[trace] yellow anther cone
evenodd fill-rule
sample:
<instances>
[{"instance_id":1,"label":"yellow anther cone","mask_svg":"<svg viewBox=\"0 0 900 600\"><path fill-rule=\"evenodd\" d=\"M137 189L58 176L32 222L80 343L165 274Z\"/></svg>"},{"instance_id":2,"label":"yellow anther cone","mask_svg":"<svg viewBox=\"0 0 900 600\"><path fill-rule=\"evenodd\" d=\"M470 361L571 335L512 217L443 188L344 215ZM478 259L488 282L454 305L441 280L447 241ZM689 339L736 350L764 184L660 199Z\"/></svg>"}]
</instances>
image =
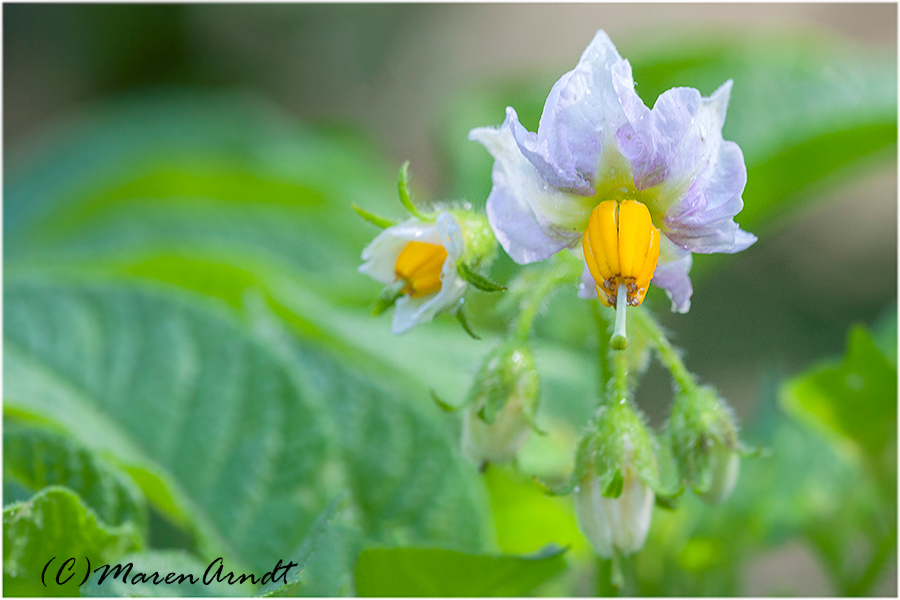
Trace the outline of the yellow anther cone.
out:
<instances>
[{"instance_id":1,"label":"yellow anther cone","mask_svg":"<svg viewBox=\"0 0 900 600\"><path fill-rule=\"evenodd\" d=\"M636 306L642 303L658 263L660 242L660 231L653 225L649 211L643 203L632 200L616 201L603 201L592 211L587 228L583 236L583 247L585 258L597 286L598 297L606 306L618 306L618 285L627 286L627 294L623 294L628 305Z\"/></svg>"},{"instance_id":2,"label":"yellow anther cone","mask_svg":"<svg viewBox=\"0 0 900 600\"><path fill-rule=\"evenodd\" d=\"M443 265L448 255L447 250L441 245L412 241L407 244L399 254L395 267L396 278L407 281L402 292L414 298L424 296L439 291L442 283L440 278Z\"/></svg>"}]
</instances>

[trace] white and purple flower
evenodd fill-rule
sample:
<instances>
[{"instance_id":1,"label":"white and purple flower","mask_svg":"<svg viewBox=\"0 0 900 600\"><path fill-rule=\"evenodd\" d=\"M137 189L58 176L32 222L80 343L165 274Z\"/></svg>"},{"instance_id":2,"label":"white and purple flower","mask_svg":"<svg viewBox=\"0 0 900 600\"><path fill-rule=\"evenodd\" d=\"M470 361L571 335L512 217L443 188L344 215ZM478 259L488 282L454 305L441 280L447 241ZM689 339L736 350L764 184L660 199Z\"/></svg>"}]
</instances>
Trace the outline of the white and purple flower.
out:
<instances>
[{"instance_id":1,"label":"white and purple flower","mask_svg":"<svg viewBox=\"0 0 900 600\"><path fill-rule=\"evenodd\" d=\"M483 144L494 157L493 188L487 201L487 216L498 240L512 259L521 264L543 260L561 250L583 244L587 264L581 294L588 298L594 290L605 304L617 306L617 299L633 306L641 303L650 281L667 292L674 311L685 313L690 309L692 253L736 253L755 243L757 237L740 229L733 219L744 206L741 197L747 178L742 152L736 143L723 140L721 132L732 84L730 80L705 99L693 88L672 88L661 95L651 111L636 94L630 63L621 57L605 32L599 30L575 67L555 84L546 100L537 133L527 131L519 122L514 108L507 108L506 119L499 128L477 128L468 137ZM646 225L633 225L626 236L625 219L633 217ZM608 224L600 224L601 205L606 202Z\"/></svg>"},{"instance_id":2,"label":"white and purple flower","mask_svg":"<svg viewBox=\"0 0 900 600\"><path fill-rule=\"evenodd\" d=\"M439 214L433 222L424 222L414 217L385 229L362 252L363 263L358 270L387 286L392 293L388 303L394 306L392 329L394 334L404 333L418 324L431 321L438 313L454 312L460 308L459 303L469 284L457 273L457 261L463 256L465 249L464 235L457 217L446 211Z\"/></svg>"}]
</instances>

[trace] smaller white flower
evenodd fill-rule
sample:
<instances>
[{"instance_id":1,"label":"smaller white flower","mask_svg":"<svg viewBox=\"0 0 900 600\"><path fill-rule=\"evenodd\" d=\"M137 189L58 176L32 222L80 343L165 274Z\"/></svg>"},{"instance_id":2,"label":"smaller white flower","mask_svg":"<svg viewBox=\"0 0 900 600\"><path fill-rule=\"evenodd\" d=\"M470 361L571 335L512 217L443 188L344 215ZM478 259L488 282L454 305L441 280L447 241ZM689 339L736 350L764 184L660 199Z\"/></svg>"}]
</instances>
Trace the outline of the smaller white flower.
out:
<instances>
[{"instance_id":1,"label":"smaller white flower","mask_svg":"<svg viewBox=\"0 0 900 600\"><path fill-rule=\"evenodd\" d=\"M631 468L623 476L622 494L617 498L606 497L599 478L593 473L575 491L576 512L580 529L591 543L598 555L604 558L613 558L614 554L626 555L640 550L644 545L650 526L655 496L653 491Z\"/></svg>"},{"instance_id":2,"label":"smaller white flower","mask_svg":"<svg viewBox=\"0 0 900 600\"><path fill-rule=\"evenodd\" d=\"M449 212L441 212L433 223L413 218L385 229L362 252L363 264L359 267L359 271L388 286L394 287L397 295L392 324L393 334L402 334L418 324L428 322L441 312L456 312L468 284L457 272L456 265L465 250L465 240L458 219Z\"/></svg>"}]
</instances>

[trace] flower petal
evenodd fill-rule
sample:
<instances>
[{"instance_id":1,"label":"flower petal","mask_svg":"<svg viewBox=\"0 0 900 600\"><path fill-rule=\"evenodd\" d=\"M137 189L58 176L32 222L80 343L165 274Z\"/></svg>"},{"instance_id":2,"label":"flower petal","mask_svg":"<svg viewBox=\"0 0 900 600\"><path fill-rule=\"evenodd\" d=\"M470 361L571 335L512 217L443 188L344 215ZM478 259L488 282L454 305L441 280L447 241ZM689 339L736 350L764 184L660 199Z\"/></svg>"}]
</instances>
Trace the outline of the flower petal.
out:
<instances>
[{"instance_id":1,"label":"flower petal","mask_svg":"<svg viewBox=\"0 0 900 600\"><path fill-rule=\"evenodd\" d=\"M663 237L661 242L659 263L651 283L665 290L672 303L672 312L687 313L691 305L690 299L693 291L689 274L692 264L692 253L679 247L667 238Z\"/></svg>"},{"instance_id":2,"label":"flower petal","mask_svg":"<svg viewBox=\"0 0 900 600\"><path fill-rule=\"evenodd\" d=\"M721 130L724 123L732 82L726 82L710 98L702 98L697 90L689 88L674 88L662 93L652 110L647 109L634 90L629 66L616 66L614 82L629 123L621 128L617 135L620 151L632 163L635 185L640 190L659 186L659 201L651 209L663 216L663 232L681 247L696 252L738 252L753 243L755 237L740 230L733 219L743 207L741 195L748 179L741 149L735 143L723 140Z\"/></svg>"},{"instance_id":3,"label":"flower petal","mask_svg":"<svg viewBox=\"0 0 900 600\"><path fill-rule=\"evenodd\" d=\"M454 312L458 309L459 301L467 289L467 282L457 275L455 261L450 257L448 249L448 257L443 264L441 276L442 284L440 291L420 298L412 298L406 295L399 298L395 303L392 321L392 333L397 334L402 334L418 324L429 322L439 313L445 311Z\"/></svg>"},{"instance_id":4,"label":"flower petal","mask_svg":"<svg viewBox=\"0 0 900 600\"><path fill-rule=\"evenodd\" d=\"M600 29L584 52L575 68L561 77L553 86L545 103L537 133L528 132L515 118L509 123L522 154L531 162L548 184L582 195L593 195L592 183L596 177L606 149L615 145L615 132L626 121L611 76L611 66L624 62L606 33Z\"/></svg>"},{"instance_id":5,"label":"flower petal","mask_svg":"<svg viewBox=\"0 0 900 600\"><path fill-rule=\"evenodd\" d=\"M468 138L483 144L495 159L492 173L493 187L487 201L486 210L489 222L499 242L510 257L519 264L526 264L548 258L561 249L578 242L592 208L590 199L564 192L548 185L535 168L520 152L511 131L510 121L516 119L515 110L508 108L505 122L498 128L479 128L471 131Z\"/></svg>"},{"instance_id":6,"label":"flower petal","mask_svg":"<svg viewBox=\"0 0 900 600\"><path fill-rule=\"evenodd\" d=\"M462 229L457 218L448 212L443 212L436 218L436 223L440 236L442 244L448 253L448 258L455 264L458 259L461 258L465 250L465 242Z\"/></svg>"},{"instance_id":7,"label":"flower petal","mask_svg":"<svg viewBox=\"0 0 900 600\"><path fill-rule=\"evenodd\" d=\"M385 229L363 249L361 257L364 262L357 270L361 273L367 274L376 281L383 284L391 284L396 280L395 269L398 256L409 241L417 241L435 244L441 244L441 238L438 229L435 225L422 222L415 218L411 219Z\"/></svg>"}]
</instances>

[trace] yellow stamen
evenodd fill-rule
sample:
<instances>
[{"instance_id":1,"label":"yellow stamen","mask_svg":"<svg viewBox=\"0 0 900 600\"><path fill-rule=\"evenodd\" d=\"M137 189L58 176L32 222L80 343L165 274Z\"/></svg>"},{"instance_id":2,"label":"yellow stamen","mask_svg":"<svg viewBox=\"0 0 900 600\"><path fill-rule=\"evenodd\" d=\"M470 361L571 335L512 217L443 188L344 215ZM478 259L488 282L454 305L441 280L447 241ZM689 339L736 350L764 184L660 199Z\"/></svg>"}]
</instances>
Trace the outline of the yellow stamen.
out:
<instances>
[{"instance_id":1,"label":"yellow stamen","mask_svg":"<svg viewBox=\"0 0 900 600\"><path fill-rule=\"evenodd\" d=\"M592 211L587 228L583 236L583 247L585 258L595 281L599 299L604 305L618 307L619 285L626 286L625 305L637 306L642 303L658 263L660 244L660 231L653 225L647 206L634 200L614 201L603 201Z\"/></svg>"},{"instance_id":2,"label":"yellow stamen","mask_svg":"<svg viewBox=\"0 0 900 600\"><path fill-rule=\"evenodd\" d=\"M395 274L398 279L405 280L406 284L403 289L403 293L415 298L423 296L439 291L441 287L441 271L448 254L443 246L435 244L412 241L407 244L399 254L395 267Z\"/></svg>"}]
</instances>

